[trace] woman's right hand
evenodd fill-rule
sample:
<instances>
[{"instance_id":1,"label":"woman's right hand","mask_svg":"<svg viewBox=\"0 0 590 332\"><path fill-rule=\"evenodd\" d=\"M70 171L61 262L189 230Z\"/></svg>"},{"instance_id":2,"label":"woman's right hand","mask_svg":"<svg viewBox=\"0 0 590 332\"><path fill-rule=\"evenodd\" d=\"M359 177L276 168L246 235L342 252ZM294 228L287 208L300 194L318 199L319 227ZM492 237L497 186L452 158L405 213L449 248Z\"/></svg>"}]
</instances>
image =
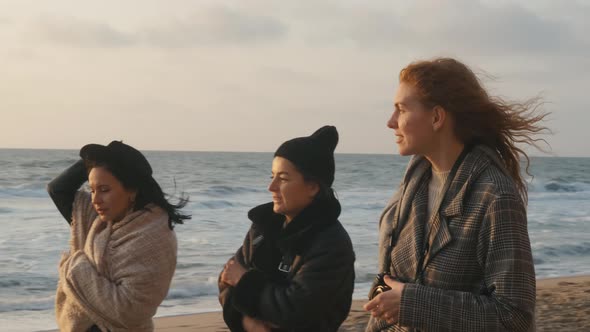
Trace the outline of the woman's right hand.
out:
<instances>
[{"instance_id":1,"label":"woman's right hand","mask_svg":"<svg viewBox=\"0 0 590 332\"><path fill-rule=\"evenodd\" d=\"M246 332L271 332L271 329L269 325L262 321L251 317L249 316L244 316L242 322L243 327Z\"/></svg>"},{"instance_id":2,"label":"woman's right hand","mask_svg":"<svg viewBox=\"0 0 590 332\"><path fill-rule=\"evenodd\" d=\"M389 286L390 290L383 292L364 305L363 307L366 311L370 311L373 317L386 321L391 324L394 324L398 322L399 316L401 297L405 284L394 279L390 276L386 275L383 280L387 286Z\"/></svg>"},{"instance_id":3,"label":"woman's right hand","mask_svg":"<svg viewBox=\"0 0 590 332\"><path fill-rule=\"evenodd\" d=\"M236 286L239 281L240 281L241 277L245 274L247 270L238 262L232 257L226 264L221 274L220 279L223 282L231 286Z\"/></svg>"}]
</instances>

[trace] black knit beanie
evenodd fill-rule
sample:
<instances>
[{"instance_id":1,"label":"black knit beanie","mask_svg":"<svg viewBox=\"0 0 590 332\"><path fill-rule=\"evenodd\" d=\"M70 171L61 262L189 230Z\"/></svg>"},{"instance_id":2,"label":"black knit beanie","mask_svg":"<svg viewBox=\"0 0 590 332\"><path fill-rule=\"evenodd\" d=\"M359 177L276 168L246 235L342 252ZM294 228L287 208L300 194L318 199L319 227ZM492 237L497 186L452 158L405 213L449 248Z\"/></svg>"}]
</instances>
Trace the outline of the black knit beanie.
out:
<instances>
[{"instance_id":1,"label":"black knit beanie","mask_svg":"<svg viewBox=\"0 0 590 332\"><path fill-rule=\"evenodd\" d=\"M276 157L283 157L293 163L301 172L318 180L330 187L333 185L335 170L334 151L337 145L339 136L335 126L325 126L315 131L311 136L294 138L283 143L277 150L274 155Z\"/></svg>"}]
</instances>

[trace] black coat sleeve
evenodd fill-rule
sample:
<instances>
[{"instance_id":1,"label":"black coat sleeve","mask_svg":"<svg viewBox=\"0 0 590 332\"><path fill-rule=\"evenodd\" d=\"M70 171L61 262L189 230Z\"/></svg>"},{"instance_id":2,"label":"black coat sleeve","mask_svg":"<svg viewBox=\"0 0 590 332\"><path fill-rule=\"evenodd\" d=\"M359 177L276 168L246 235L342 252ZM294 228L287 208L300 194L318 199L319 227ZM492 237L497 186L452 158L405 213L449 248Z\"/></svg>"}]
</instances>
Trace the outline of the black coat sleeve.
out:
<instances>
[{"instance_id":1,"label":"black coat sleeve","mask_svg":"<svg viewBox=\"0 0 590 332\"><path fill-rule=\"evenodd\" d=\"M243 326L242 324L243 314L235 308L233 301L234 287L233 287L221 282L221 272L218 278L219 297L219 301L222 306L223 312L223 318L230 331L235 332L244 332ZM244 266L246 266L245 259L244 250L250 246L250 238L252 231L251 229L246 236L242 247L240 247L232 258Z\"/></svg>"},{"instance_id":2,"label":"black coat sleeve","mask_svg":"<svg viewBox=\"0 0 590 332\"><path fill-rule=\"evenodd\" d=\"M72 218L72 207L76 192L87 179L87 174L83 160L80 160L64 171L47 185L47 190L49 195L60 212L67 222L71 224Z\"/></svg>"}]
</instances>

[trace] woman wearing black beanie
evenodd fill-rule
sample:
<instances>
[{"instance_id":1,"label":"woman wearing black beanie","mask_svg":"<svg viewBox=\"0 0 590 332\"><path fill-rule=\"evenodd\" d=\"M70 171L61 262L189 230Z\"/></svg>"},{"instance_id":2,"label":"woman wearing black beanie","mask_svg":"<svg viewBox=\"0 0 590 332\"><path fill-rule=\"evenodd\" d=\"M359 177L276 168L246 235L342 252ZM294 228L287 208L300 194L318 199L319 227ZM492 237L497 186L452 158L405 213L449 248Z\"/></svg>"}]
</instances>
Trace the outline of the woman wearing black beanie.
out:
<instances>
[{"instance_id":1,"label":"woman wearing black beanie","mask_svg":"<svg viewBox=\"0 0 590 332\"><path fill-rule=\"evenodd\" d=\"M272 194L272 202L258 206L249 211L248 216L252 224L243 244L225 266L219 278L220 297L224 319L231 331L336 331L347 316L350 309L354 284L354 254L350 238L338 219L341 208L331 188L335 174L334 151L338 142L338 133L334 126L324 126L310 136L296 138L283 143L276 152L272 164L272 179L268 189Z\"/></svg>"}]
</instances>

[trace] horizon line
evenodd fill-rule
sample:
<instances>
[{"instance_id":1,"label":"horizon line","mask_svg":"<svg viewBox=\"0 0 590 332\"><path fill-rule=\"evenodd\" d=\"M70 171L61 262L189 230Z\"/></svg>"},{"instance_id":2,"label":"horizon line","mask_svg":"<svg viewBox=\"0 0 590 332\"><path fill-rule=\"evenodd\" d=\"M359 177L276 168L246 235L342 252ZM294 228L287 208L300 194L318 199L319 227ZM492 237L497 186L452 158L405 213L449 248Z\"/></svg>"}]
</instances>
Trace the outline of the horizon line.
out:
<instances>
[{"instance_id":1,"label":"horizon line","mask_svg":"<svg viewBox=\"0 0 590 332\"><path fill-rule=\"evenodd\" d=\"M141 152L183 152L228 153L272 153L275 151L241 151L219 150L176 150L142 149ZM586 156L580 155L557 155L553 153L547 153L543 155L533 154L529 154L528 157L543 158L590 158L590 155ZM391 155L399 157L405 157L395 153L373 152L335 152L334 155ZM71 151L75 151L80 149L74 148L22 148L0 147L0 150L50 150Z\"/></svg>"}]
</instances>

